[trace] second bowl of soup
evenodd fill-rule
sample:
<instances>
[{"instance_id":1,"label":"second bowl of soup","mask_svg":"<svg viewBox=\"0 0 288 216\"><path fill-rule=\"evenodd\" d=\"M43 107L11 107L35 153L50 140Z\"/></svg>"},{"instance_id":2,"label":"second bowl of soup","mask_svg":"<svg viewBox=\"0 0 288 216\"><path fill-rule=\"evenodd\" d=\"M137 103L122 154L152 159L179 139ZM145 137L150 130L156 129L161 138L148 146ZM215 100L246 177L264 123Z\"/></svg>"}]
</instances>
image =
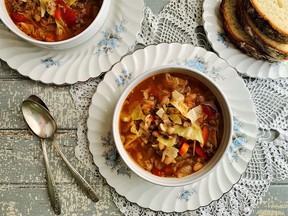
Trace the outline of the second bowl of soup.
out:
<instances>
[{"instance_id":1,"label":"second bowl of soup","mask_svg":"<svg viewBox=\"0 0 288 216\"><path fill-rule=\"evenodd\" d=\"M121 96L115 108L113 119L113 132L115 144L120 155L129 168L139 176L144 179L153 183L165 186L180 186L193 183L199 180L210 173L211 170L215 168L225 153L230 142L232 131L232 117L228 101L225 96L215 82L202 73L185 67L171 66L163 66L146 72L134 79L124 91Z\"/></svg>"},{"instance_id":2,"label":"second bowl of soup","mask_svg":"<svg viewBox=\"0 0 288 216\"><path fill-rule=\"evenodd\" d=\"M11 0L0 0L0 17L4 24L14 33L23 39L33 44L44 48L55 49L64 49L77 46L85 42L98 32L104 23L108 14L111 0L40 0L31 1Z\"/></svg>"}]
</instances>

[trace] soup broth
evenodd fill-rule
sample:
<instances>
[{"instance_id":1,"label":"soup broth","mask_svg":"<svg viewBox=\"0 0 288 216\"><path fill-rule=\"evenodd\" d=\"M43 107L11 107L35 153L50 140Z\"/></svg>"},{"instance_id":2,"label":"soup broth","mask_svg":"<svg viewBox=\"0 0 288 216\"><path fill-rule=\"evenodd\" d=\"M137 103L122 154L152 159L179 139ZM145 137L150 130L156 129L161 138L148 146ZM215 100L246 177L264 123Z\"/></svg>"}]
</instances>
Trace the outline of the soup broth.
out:
<instances>
[{"instance_id":1,"label":"soup broth","mask_svg":"<svg viewBox=\"0 0 288 216\"><path fill-rule=\"evenodd\" d=\"M181 73L174 72L170 73L162 73L149 77L134 88L125 100L121 110L119 124L121 140L127 152L139 166L155 175L163 177L174 177L181 178L198 171L204 167L216 152L219 147L223 124L220 107L215 96L204 84L188 75Z\"/></svg>"},{"instance_id":2,"label":"soup broth","mask_svg":"<svg viewBox=\"0 0 288 216\"><path fill-rule=\"evenodd\" d=\"M65 40L77 35L86 29L93 21L97 15L102 5L102 0L26 0L28 1L20 0L5 0L6 8L11 18L18 28L30 37L40 41L52 42Z\"/></svg>"}]
</instances>

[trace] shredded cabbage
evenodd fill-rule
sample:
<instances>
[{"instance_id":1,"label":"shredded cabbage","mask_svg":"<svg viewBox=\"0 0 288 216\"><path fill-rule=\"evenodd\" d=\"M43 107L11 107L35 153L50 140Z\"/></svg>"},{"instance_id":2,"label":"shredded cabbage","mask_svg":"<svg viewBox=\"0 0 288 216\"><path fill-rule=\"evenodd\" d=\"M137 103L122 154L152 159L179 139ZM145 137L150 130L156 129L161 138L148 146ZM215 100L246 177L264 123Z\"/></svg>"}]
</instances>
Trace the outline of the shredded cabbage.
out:
<instances>
[{"instance_id":1,"label":"shredded cabbage","mask_svg":"<svg viewBox=\"0 0 288 216\"><path fill-rule=\"evenodd\" d=\"M57 21L56 19L57 31L56 29L56 34L58 38L56 39L60 40L64 40L62 39L66 38L67 33L69 36L69 31L70 31L67 27L63 20L62 19L58 19Z\"/></svg>"},{"instance_id":2,"label":"shredded cabbage","mask_svg":"<svg viewBox=\"0 0 288 216\"><path fill-rule=\"evenodd\" d=\"M52 16L54 16L56 8L56 4L54 0L40 0L40 7L41 13L41 17L44 17L46 10L48 14Z\"/></svg>"},{"instance_id":3,"label":"shredded cabbage","mask_svg":"<svg viewBox=\"0 0 288 216\"><path fill-rule=\"evenodd\" d=\"M177 148L173 147L166 147L164 151L163 150L162 158L162 162L164 161L166 157L173 159L175 159L177 157L179 150ZM171 162L173 161L175 160L171 160Z\"/></svg>"},{"instance_id":4,"label":"shredded cabbage","mask_svg":"<svg viewBox=\"0 0 288 216\"><path fill-rule=\"evenodd\" d=\"M66 4L69 6L70 6L76 2L76 0L66 0Z\"/></svg>"},{"instance_id":5,"label":"shredded cabbage","mask_svg":"<svg viewBox=\"0 0 288 216\"><path fill-rule=\"evenodd\" d=\"M193 108L187 113L185 115L186 118L187 116L188 120L189 118L192 124L200 118L201 118L205 115L204 114L202 110L202 106L200 105L197 106Z\"/></svg>"},{"instance_id":6,"label":"shredded cabbage","mask_svg":"<svg viewBox=\"0 0 288 216\"><path fill-rule=\"evenodd\" d=\"M189 140L197 140L200 144L202 147L204 144L203 138L202 134L202 131L199 125L197 124L193 124L190 126L186 127L178 125L175 125L175 129L173 133L173 134L177 134L177 135L185 138Z\"/></svg>"},{"instance_id":7,"label":"shredded cabbage","mask_svg":"<svg viewBox=\"0 0 288 216\"><path fill-rule=\"evenodd\" d=\"M163 121L163 119L162 119L165 112L163 108L161 108L155 113L160 117Z\"/></svg>"},{"instance_id":8,"label":"shredded cabbage","mask_svg":"<svg viewBox=\"0 0 288 216\"><path fill-rule=\"evenodd\" d=\"M132 114L131 116L133 121L136 120L141 120L145 121L145 117L144 115L140 104L138 104L132 113Z\"/></svg>"},{"instance_id":9,"label":"shredded cabbage","mask_svg":"<svg viewBox=\"0 0 288 216\"><path fill-rule=\"evenodd\" d=\"M184 96L176 90L172 92L172 96L171 103L175 108L179 110L182 115L184 115L188 112L188 108L186 104L184 102Z\"/></svg>"},{"instance_id":10,"label":"shredded cabbage","mask_svg":"<svg viewBox=\"0 0 288 216\"><path fill-rule=\"evenodd\" d=\"M175 89L172 93L172 100L175 101L184 102L185 97L179 92L176 90Z\"/></svg>"},{"instance_id":11,"label":"shredded cabbage","mask_svg":"<svg viewBox=\"0 0 288 216\"><path fill-rule=\"evenodd\" d=\"M124 145L125 148L129 146L129 144L130 144L138 138L138 136L134 135L129 135L125 138Z\"/></svg>"},{"instance_id":12,"label":"shredded cabbage","mask_svg":"<svg viewBox=\"0 0 288 216\"><path fill-rule=\"evenodd\" d=\"M139 134L136 128L136 125L134 121L132 121L130 125L131 127L130 131L134 134L137 134L135 135L139 136Z\"/></svg>"},{"instance_id":13,"label":"shredded cabbage","mask_svg":"<svg viewBox=\"0 0 288 216\"><path fill-rule=\"evenodd\" d=\"M41 17L44 17L46 10L47 9L46 4L47 0L40 0L40 7L41 13Z\"/></svg>"},{"instance_id":14,"label":"shredded cabbage","mask_svg":"<svg viewBox=\"0 0 288 216\"><path fill-rule=\"evenodd\" d=\"M164 137L160 135L157 139L158 142L163 144L168 147L171 147L175 145L177 137L176 136L172 136L170 139L164 138Z\"/></svg>"},{"instance_id":15,"label":"shredded cabbage","mask_svg":"<svg viewBox=\"0 0 288 216\"><path fill-rule=\"evenodd\" d=\"M182 120L180 114L170 114L169 117L173 123L174 122L176 124L182 125L180 124L182 124Z\"/></svg>"}]
</instances>

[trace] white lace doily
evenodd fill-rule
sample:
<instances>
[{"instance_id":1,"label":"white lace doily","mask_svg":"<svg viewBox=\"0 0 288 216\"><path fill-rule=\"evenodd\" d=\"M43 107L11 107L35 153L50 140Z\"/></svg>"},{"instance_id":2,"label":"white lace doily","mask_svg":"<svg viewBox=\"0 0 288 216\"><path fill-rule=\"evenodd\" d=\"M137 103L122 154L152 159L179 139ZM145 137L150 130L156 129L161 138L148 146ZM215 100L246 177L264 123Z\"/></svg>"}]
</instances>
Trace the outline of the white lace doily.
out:
<instances>
[{"instance_id":1,"label":"white lace doily","mask_svg":"<svg viewBox=\"0 0 288 216\"><path fill-rule=\"evenodd\" d=\"M267 191L269 186L272 181L281 180L288 178L288 134L287 130L288 112L288 95L287 91L288 83L288 79L268 80L263 80L244 77L243 78L248 88L256 108L256 113L259 127L258 138L251 162L238 183L234 185L232 189L218 200L213 202L209 205L198 209L194 211L189 211L182 213L174 213L169 215L250 215ZM152 44L157 44L161 42L169 43L173 42L188 43L210 49L209 43L207 42L202 25L202 8L203 0L171 0L158 15L154 15L148 7L144 9L145 16L138 39L138 43L146 46ZM74 100L77 109L80 113L80 118L78 126L78 144L75 150L76 157L94 172L99 178L99 186L103 185L103 180L99 173L97 168L93 162L91 153L89 152L88 143L86 136L87 129L86 122L88 115L88 110L92 96L96 90L98 83L102 80L103 76L91 79L84 83L78 83L70 87L70 92ZM124 215L160 216L169 214L161 212L156 212L142 208L135 204L128 201L123 197L119 195L111 188L113 199L116 205Z\"/></svg>"}]
</instances>

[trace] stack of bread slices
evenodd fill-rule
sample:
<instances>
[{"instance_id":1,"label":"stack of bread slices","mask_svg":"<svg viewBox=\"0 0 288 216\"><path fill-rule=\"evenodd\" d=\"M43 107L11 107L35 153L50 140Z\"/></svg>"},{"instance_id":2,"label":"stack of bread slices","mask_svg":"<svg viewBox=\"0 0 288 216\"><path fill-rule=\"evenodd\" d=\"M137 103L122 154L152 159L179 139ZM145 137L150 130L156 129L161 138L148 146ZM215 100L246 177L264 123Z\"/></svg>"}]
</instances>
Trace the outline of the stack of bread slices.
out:
<instances>
[{"instance_id":1,"label":"stack of bread slices","mask_svg":"<svg viewBox=\"0 0 288 216\"><path fill-rule=\"evenodd\" d=\"M223 25L226 33L232 43L248 55L257 59L266 60L271 62L275 62L288 60L288 0L222 0L220 7L220 9L223 19Z\"/></svg>"}]
</instances>

